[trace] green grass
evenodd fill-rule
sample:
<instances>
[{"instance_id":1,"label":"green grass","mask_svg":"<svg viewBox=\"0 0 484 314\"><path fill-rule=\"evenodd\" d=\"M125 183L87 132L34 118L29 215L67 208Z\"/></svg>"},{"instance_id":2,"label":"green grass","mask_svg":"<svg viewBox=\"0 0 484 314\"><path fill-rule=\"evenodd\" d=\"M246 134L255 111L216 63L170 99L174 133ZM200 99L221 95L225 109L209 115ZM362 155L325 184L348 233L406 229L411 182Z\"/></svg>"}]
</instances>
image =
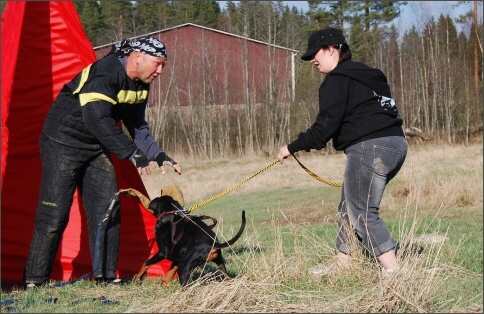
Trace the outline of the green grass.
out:
<instances>
[{"instance_id":1,"label":"green grass","mask_svg":"<svg viewBox=\"0 0 484 314\"><path fill-rule=\"evenodd\" d=\"M358 299L383 298L368 286L374 284L377 271L370 258L361 260L363 267L356 273L348 273L336 278L317 281L308 279L304 269L313 265L327 263L334 253L333 245L337 230L334 221L322 222L314 221L315 213L330 216L335 213L339 199L339 191L335 188L311 188L284 189L226 196L199 208L192 213L210 215L220 220L216 230L219 237L231 238L240 224L242 210L246 210L248 225L243 237L230 249L223 250L230 276L247 276L249 281L261 281L256 272L262 268L270 269L269 287L264 287L264 294L273 294L277 304L298 304L304 301L309 307L327 303L336 304L337 311L343 312L359 306ZM447 235L450 239L442 245L425 247L421 262L428 268L445 265L448 269L441 275L448 278L440 282L430 296L415 297L422 309L435 312L446 312L456 307L471 309L482 304L482 237L482 211L477 208L456 208L435 213L420 211L418 221L413 219L399 220L399 216L392 212L386 220L390 230L397 238L401 235L404 239L408 234L438 233ZM148 279L140 286L129 284L123 287L99 287L90 281L83 281L61 288L43 288L33 291L2 292L2 299L17 298L13 305L18 312L82 313L135 312L145 304L153 304L146 311L156 312L156 300L172 297L181 291L177 282L162 289L157 279ZM388 302L368 308L372 311L418 312L416 307L403 303ZM207 265L204 269L198 268L194 275L194 279L208 276L216 270L214 265ZM315 199L324 200L324 206L314 207ZM352 295L347 305L337 303ZM307 220L301 217L293 224L292 219L297 216L306 216ZM253 300L252 308L257 308L258 302ZM304 298L294 291L304 291ZM449 276L448 270L456 272ZM56 303L48 302L56 298ZM9 310L3 306L2 312Z\"/></svg>"},{"instance_id":2,"label":"green grass","mask_svg":"<svg viewBox=\"0 0 484 314\"><path fill-rule=\"evenodd\" d=\"M219 230L218 234L224 234L228 239L234 232L233 228L241 222L239 214L242 209L246 210L248 218L254 225L272 227L269 220L273 219L284 225L263 235L258 239L265 253L271 256L277 248L272 245L280 239L286 255L296 254L300 251L310 252L310 258L314 264L324 263L333 252L333 244L337 230L336 223L330 222L321 224L308 222L293 226L287 224L286 217L280 213L286 211L292 213L296 211L298 215L306 216L305 208L314 207L315 200L325 200L325 206L318 209L320 216L335 214L339 198L339 191L332 187L328 188L286 189L253 193L249 195L239 195L225 197L199 209L205 214L223 217L223 222L232 230ZM478 299L470 298L468 302L463 301L465 295L474 296L482 295L482 275L483 271L482 258L483 246L482 209L469 207L443 209L438 212L418 210L418 219L413 218L400 221L398 212L393 211L387 212L383 210L382 214L389 228L397 241L405 241L398 238L400 232L403 238L413 232L416 236L424 234L434 234L447 235L449 239L440 249L439 262L457 268L459 272L463 272L462 276L454 278L442 285L433 301L434 305L440 305L449 301L448 307L461 302L470 306ZM309 283L293 278L285 282L285 288L296 289L304 289ZM347 282L343 280L335 285L348 284L355 288L359 285L358 281ZM318 250L314 250L314 244L319 241L324 244ZM309 241L295 241L295 238L310 238ZM424 247L424 250L432 251L433 247ZM426 266L432 266L433 261L429 261ZM456 299L456 292L458 297L463 299Z\"/></svg>"},{"instance_id":3,"label":"green grass","mask_svg":"<svg viewBox=\"0 0 484 314\"><path fill-rule=\"evenodd\" d=\"M140 285L129 284L119 287L96 286L92 281L82 281L60 288L42 287L33 291L20 289L2 291L1 300L15 299L10 309L19 312L43 313L198 312L407 312L483 312L483 216L481 195L473 195L471 183L482 184L482 170L476 175L475 171L453 167L452 163L442 159L440 166L427 167L428 172L415 179L406 179L403 175L390 183L382 203L381 214L395 239L401 244L412 243L419 235L432 234L447 236L447 240L440 243L419 244L425 249L419 254L399 255L402 273L387 282L380 279L374 258L362 251L355 256L357 263L353 270L328 278L314 279L307 275L307 269L318 264L326 265L332 262L335 253L334 244L337 231L336 214L341 192L341 188L324 185L288 188L268 188L261 191L242 193L237 190L196 209L192 214L204 214L217 218L218 224L214 229L220 241L232 238L240 226L242 209L246 211L247 225L243 235L235 245L223 251L229 274L235 278L229 281L219 281L215 265L211 264L195 269L190 287L181 290L177 280L167 287L161 287L159 278L148 278ZM211 171L221 164L207 163L199 168ZM6 305L2 305L2 312L10 311ZM111 301L103 304L101 297ZM216 195L207 195L207 199Z\"/></svg>"},{"instance_id":4,"label":"green grass","mask_svg":"<svg viewBox=\"0 0 484 314\"><path fill-rule=\"evenodd\" d=\"M340 196L340 189L333 187L308 187L310 188L287 189L268 190L235 195L228 194L209 203L193 211L193 215L202 213L216 217L221 217L231 225L240 220L240 215L236 215L245 209L247 218L253 220L254 224L271 221L268 213L287 210L291 212L291 208L298 208L298 215L304 216L308 214L304 208L310 208L311 212L314 211L315 199L320 203L324 199L327 210L331 211L336 210ZM189 203L187 207L192 206Z\"/></svg>"}]
</instances>

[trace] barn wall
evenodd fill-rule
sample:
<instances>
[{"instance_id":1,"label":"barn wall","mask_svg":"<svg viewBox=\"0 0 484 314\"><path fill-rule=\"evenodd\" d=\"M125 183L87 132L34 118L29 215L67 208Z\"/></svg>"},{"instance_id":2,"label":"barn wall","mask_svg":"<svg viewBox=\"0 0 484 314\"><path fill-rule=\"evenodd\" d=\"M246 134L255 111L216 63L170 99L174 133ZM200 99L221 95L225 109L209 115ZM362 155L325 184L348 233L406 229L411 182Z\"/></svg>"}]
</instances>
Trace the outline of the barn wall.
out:
<instances>
[{"instance_id":1,"label":"barn wall","mask_svg":"<svg viewBox=\"0 0 484 314\"><path fill-rule=\"evenodd\" d=\"M272 93L275 103L289 103L291 98L291 72L292 52L289 50L234 36L191 25L151 34L159 39L167 46L168 54L168 63L162 75L152 84L149 107L161 105L172 106L222 105L243 105L269 103L272 77ZM96 55L99 59L110 51L110 45L96 50Z\"/></svg>"},{"instance_id":2,"label":"barn wall","mask_svg":"<svg viewBox=\"0 0 484 314\"><path fill-rule=\"evenodd\" d=\"M146 118L156 141L172 155L204 156L208 157L249 154L259 151L272 151L278 143L287 125L287 113L292 102L292 67L294 51L190 24L150 34L161 41L167 46L168 62L159 78L152 83ZM106 46L95 51L98 58L107 54L112 47Z\"/></svg>"}]
</instances>

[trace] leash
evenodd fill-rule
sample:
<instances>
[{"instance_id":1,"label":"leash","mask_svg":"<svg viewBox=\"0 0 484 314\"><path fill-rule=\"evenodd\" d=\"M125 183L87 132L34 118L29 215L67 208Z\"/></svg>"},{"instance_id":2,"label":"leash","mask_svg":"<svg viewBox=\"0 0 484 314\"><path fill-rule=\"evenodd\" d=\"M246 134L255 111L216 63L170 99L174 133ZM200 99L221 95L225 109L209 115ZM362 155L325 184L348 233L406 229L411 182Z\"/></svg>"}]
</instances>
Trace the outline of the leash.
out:
<instances>
[{"instance_id":1,"label":"leash","mask_svg":"<svg viewBox=\"0 0 484 314\"><path fill-rule=\"evenodd\" d=\"M241 185L245 183L257 175L270 168L279 162L281 162L277 159L272 163L261 169L248 178L244 180L238 184L227 190L209 199L189 207L188 210L190 212L219 198L227 194L237 188ZM299 161L295 155L292 155L298 163L306 172L319 181L332 186L338 187L342 187L342 183L336 183L322 178L315 174L307 168Z\"/></svg>"},{"instance_id":2,"label":"leash","mask_svg":"<svg viewBox=\"0 0 484 314\"><path fill-rule=\"evenodd\" d=\"M334 187L342 187L343 185L342 183L338 183L332 182L322 178L315 174L303 165L298 159L295 155L292 155L301 167L309 174L314 178L319 181Z\"/></svg>"},{"instance_id":3,"label":"leash","mask_svg":"<svg viewBox=\"0 0 484 314\"><path fill-rule=\"evenodd\" d=\"M280 161L278 159L273 162L267 166L263 168L248 178L244 180L238 184L227 190L207 200L191 206L188 209L188 211L192 211L215 200L227 194L237 188L241 185L245 183L257 175L273 166Z\"/></svg>"},{"instance_id":4,"label":"leash","mask_svg":"<svg viewBox=\"0 0 484 314\"><path fill-rule=\"evenodd\" d=\"M10 299L5 300L1 302L1 312L16 313L26 313L28 308L35 304L36 301L32 300L28 300L26 305L22 307L13 306L17 300L21 300L21 298L17 298L14 294ZM82 302L87 301L95 301L100 300L102 305L120 305L120 301L114 301L110 300L103 296L96 298L86 298L71 302L71 306L74 306ZM50 297L43 300L43 302L48 303L56 304L59 300L59 299L55 297Z\"/></svg>"},{"instance_id":5,"label":"leash","mask_svg":"<svg viewBox=\"0 0 484 314\"><path fill-rule=\"evenodd\" d=\"M256 176L266 170L270 168L281 161L277 159L271 163L258 171L248 178L237 184L231 188L223 192L197 204L191 206L187 209L185 213L190 212L215 200L229 193ZM148 209L150 200L137 190L130 188L118 191L118 193L125 193L132 196L137 196L140 200L145 208L152 213L154 212L152 210ZM329 181L320 177L312 172L301 163L295 155L292 155L298 163L306 172L319 181L332 186L338 187L342 187L342 184Z\"/></svg>"},{"instance_id":6,"label":"leash","mask_svg":"<svg viewBox=\"0 0 484 314\"><path fill-rule=\"evenodd\" d=\"M21 300L21 297L17 298L17 294L13 294L10 299L4 300L1 303L1 312L4 313L27 313L26 309L33 305L34 304L34 300L28 300L27 304L26 305L22 307L17 307L12 305L18 300ZM51 297L43 300L46 303L57 303L58 299L58 298Z\"/></svg>"},{"instance_id":7,"label":"leash","mask_svg":"<svg viewBox=\"0 0 484 314\"><path fill-rule=\"evenodd\" d=\"M266 170L270 168L281 161L277 159L271 163L258 171L248 178L239 183L227 190L206 200L191 206L186 210L181 211L186 214L219 198L229 193L256 176ZM137 190L130 188L122 190L120 190L119 193L125 193L132 196L137 196L140 200L144 207L153 214L152 210L148 209L150 200ZM319 181L332 186L338 187L342 187L342 183L336 183L322 178L315 174L303 165L298 159L295 155L292 155L298 163L306 172Z\"/></svg>"},{"instance_id":8,"label":"leash","mask_svg":"<svg viewBox=\"0 0 484 314\"><path fill-rule=\"evenodd\" d=\"M121 192L116 192L113 197L112 197L104 215L98 224L96 235L95 250L93 267L92 271L85 274L76 279L71 280L67 282L59 282L51 286L53 287L61 287L72 284L80 280L85 279L91 276L99 267L99 254L101 238L101 234L112 214L114 206L119 199L119 193Z\"/></svg>"}]
</instances>

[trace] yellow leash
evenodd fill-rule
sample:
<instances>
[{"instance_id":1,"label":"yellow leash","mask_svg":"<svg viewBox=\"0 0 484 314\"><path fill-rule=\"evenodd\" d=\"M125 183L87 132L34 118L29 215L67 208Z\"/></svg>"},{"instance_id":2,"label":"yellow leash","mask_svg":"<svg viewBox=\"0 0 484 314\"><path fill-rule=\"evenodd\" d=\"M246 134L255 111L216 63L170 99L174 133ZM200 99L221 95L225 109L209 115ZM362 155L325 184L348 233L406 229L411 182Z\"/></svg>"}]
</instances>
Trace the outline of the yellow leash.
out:
<instances>
[{"instance_id":1,"label":"yellow leash","mask_svg":"<svg viewBox=\"0 0 484 314\"><path fill-rule=\"evenodd\" d=\"M279 162L277 158L275 161L263 168L238 184L227 190L209 199L194 205L190 206L188 209L190 212L219 198L227 194L237 188L251 179L262 172L270 168ZM119 193L125 193L129 195L138 197L145 208L152 213L154 211L147 209L151 200L138 191L131 188L119 190ZM312 172L308 169L299 161L295 155L292 155L298 163L306 172L319 181L329 185L341 188L342 184L329 181L322 178Z\"/></svg>"},{"instance_id":2,"label":"yellow leash","mask_svg":"<svg viewBox=\"0 0 484 314\"><path fill-rule=\"evenodd\" d=\"M190 206L187 211L192 211L219 198L223 196L237 188L257 175L275 165L279 160L278 159L273 162L267 166L263 168L251 176L240 183L225 191L213 197L198 204ZM319 181L332 186L338 187L342 187L342 184L329 181L322 178L312 172L308 169L299 161L295 155L292 155L298 163L306 172Z\"/></svg>"},{"instance_id":3,"label":"yellow leash","mask_svg":"<svg viewBox=\"0 0 484 314\"><path fill-rule=\"evenodd\" d=\"M301 167L309 174L314 178L321 182L325 183L332 186L338 187L342 187L343 184L339 183L332 182L324 179L315 174L308 169L299 161L295 155L292 155Z\"/></svg>"},{"instance_id":4,"label":"yellow leash","mask_svg":"<svg viewBox=\"0 0 484 314\"><path fill-rule=\"evenodd\" d=\"M266 170L275 165L275 164L279 162L279 160L278 159L273 162L267 166L263 168L248 178L238 184L227 190L207 200L195 205L190 206L187 211L192 211L202 206L219 198L237 188L244 183L248 181L260 173Z\"/></svg>"}]
</instances>

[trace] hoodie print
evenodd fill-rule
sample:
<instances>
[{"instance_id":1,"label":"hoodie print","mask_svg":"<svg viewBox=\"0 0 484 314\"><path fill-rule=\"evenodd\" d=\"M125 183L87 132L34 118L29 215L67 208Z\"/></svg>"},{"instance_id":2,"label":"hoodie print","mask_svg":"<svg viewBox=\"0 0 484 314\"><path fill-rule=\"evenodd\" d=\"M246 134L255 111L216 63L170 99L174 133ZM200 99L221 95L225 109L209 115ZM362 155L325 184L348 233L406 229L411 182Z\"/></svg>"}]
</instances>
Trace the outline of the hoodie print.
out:
<instances>
[{"instance_id":1,"label":"hoodie print","mask_svg":"<svg viewBox=\"0 0 484 314\"><path fill-rule=\"evenodd\" d=\"M389 110L398 113L398 110L396 106L395 100L392 98L391 98L384 96L379 95L374 91L373 90L374 96L376 96L377 97L379 102L380 102L381 107L385 110Z\"/></svg>"}]
</instances>

